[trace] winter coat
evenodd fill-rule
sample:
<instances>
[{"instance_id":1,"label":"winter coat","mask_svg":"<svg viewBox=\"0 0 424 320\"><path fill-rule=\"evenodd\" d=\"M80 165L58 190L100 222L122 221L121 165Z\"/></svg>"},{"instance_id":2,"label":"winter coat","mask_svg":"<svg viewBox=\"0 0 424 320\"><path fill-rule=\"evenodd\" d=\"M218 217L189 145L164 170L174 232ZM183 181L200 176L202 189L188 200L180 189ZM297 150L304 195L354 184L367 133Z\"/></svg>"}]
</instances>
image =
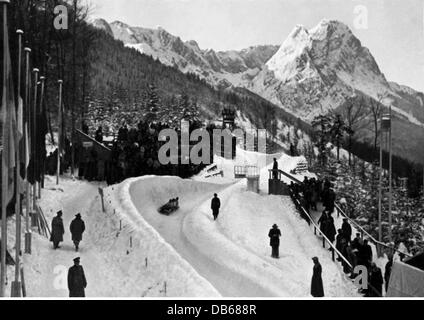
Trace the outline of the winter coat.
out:
<instances>
[{"instance_id":1,"label":"winter coat","mask_svg":"<svg viewBox=\"0 0 424 320\"><path fill-rule=\"evenodd\" d=\"M347 222L343 222L342 226L341 230L342 229L345 239L350 242L351 241L352 229L349 223Z\"/></svg>"},{"instance_id":2,"label":"winter coat","mask_svg":"<svg viewBox=\"0 0 424 320\"><path fill-rule=\"evenodd\" d=\"M53 218L52 223L52 228L50 241L55 242L59 242L63 241L64 228L63 221L61 217L56 216L56 217Z\"/></svg>"},{"instance_id":3,"label":"winter coat","mask_svg":"<svg viewBox=\"0 0 424 320\"><path fill-rule=\"evenodd\" d=\"M386 264L385 266L385 270L384 279L386 283L388 283L390 279L391 272L393 263L394 262L389 260Z\"/></svg>"},{"instance_id":4,"label":"winter coat","mask_svg":"<svg viewBox=\"0 0 424 320\"><path fill-rule=\"evenodd\" d=\"M326 222L328 218L326 214L327 213L323 213L318 221L318 224L320 225L320 229L325 235L326 233Z\"/></svg>"},{"instance_id":5,"label":"winter coat","mask_svg":"<svg viewBox=\"0 0 424 320\"><path fill-rule=\"evenodd\" d=\"M362 251L361 257L362 256L364 260L364 262L372 261L372 251L371 246L367 244L368 245L363 245L360 251Z\"/></svg>"},{"instance_id":6,"label":"winter coat","mask_svg":"<svg viewBox=\"0 0 424 320\"><path fill-rule=\"evenodd\" d=\"M313 273L311 285L311 295L314 297L324 297L324 291L322 279L321 275L322 273L322 269L321 265L318 263L314 265L313 269Z\"/></svg>"},{"instance_id":7,"label":"winter coat","mask_svg":"<svg viewBox=\"0 0 424 320\"><path fill-rule=\"evenodd\" d=\"M334 225L334 220L330 215L326 221L326 235L328 239L332 242L334 242L335 238L335 237L337 233L336 229Z\"/></svg>"},{"instance_id":8,"label":"winter coat","mask_svg":"<svg viewBox=\"0 0 424 320\"><path fill-rule=\"evenodd\" d=\"M281 231L277 228L272 228L269 232L268 237L269 235L270 241L270 246L279 246L280 244Z\"/></svg>"},{"instance_id":9,"label":"winter coat","mask_svg":"<svg viewBox=\"0 0 424 320\"><path fill-rule=\"evenodd\" d=\"M369 296L373 297L377 297L382 295L382 290L383 280L382 273L381 269L377 267L375 270L371 270L370 277L370 286L373 288L369 288Z\"/></svg>"},{"instance_id":10,"label":"winter coat","mask_svg":"<svg viewBox=\"0 0 424 320\"><path fill-rule=\"evenodd\" d=\"M345 240L344 235L339 233L336 238L336 249L343 254L343 251L346 245L346 244Z\"/></svg>"},{"instance_id":11,"label":"winter coat","mask_svg":"<svg viewBox=\"0 0 424 320\"><path fill-rule=\"evenodd\" d=\"M74 265L69 269L68 274L68 282L69 296L72 297L85 297L85 289L87 285L87 283L84 272L83 267Z\"/></svg>"},{"instance_id":12,"label":"winter coat","mask_svg":"<svg viewBox=\"0 0 424 320\"><path fill-rule=\"evenodd\" d=\"M212 209L214 214L218 214L219 213L220 205L221 207L220 199L218 198L213 198L211 202L211 209Z\"/></svg>"},{"instance_id":13,"label":"winter coat","mask_svg":"<svg viewBox=\"0 0 424 320\"><path fill-rule=\"evenodd\" d=\"M75 241L81 241L82 239L82 235L85 230L85 225L84 221L80 218L76 218L71 222L70 227L70 231L72 235L72 240Z\"/></svg>"}]
</instances>

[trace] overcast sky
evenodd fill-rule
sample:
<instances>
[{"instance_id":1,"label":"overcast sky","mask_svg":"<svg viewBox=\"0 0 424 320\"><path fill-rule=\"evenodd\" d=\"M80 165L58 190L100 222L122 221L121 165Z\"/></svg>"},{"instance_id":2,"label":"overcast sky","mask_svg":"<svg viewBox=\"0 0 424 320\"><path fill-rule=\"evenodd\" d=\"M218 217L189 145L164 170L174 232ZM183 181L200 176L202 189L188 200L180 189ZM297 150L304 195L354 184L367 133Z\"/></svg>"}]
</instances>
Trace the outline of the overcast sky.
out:
<instances>
[{"instance_id":1,"label":"overcast sky","mask_svg":"<svg viewBox=\"0 0 424 320\"><path fill-rule=\"evenodd\" d=\"M252 45L265 44L281 44L297 23L309 28L313 27L323 18L340 20L350 26L353 32L372 53L389 81L394 81L407 85L424 92L424 17L423 0L218 0L89 0L93 6L92 17L101 17L109 22L119 20L133 26L153 28L160 26L169 32L186 40L196 40L202 49L211 48L217 50L241 49Z\"/></svg>"}]
</instances>

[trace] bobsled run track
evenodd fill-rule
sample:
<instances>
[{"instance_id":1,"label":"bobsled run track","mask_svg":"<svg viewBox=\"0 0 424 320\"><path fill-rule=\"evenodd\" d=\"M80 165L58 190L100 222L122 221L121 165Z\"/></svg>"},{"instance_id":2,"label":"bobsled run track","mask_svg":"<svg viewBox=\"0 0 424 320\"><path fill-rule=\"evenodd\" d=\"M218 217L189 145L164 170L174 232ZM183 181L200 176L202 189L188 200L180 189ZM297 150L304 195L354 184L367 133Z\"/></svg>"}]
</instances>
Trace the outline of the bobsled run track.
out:
<instances>
[{"instance_id":1,"label":"bobsled run track","mask_svg":"<svg viewBox=\"0 0 424 320\"><path fill-rule=\"evenodd\" d=\"M258 194L246 191L246 180L219 182L217 178L213 183L196 180L184 180L173 177L146 177L132 180L128 189L129 195L139 217L129 217L136 229L141 221L148 223L199 275L213 286L222 296L231 297L308 297L312 272L312 256L319 256L324 269L323 276L326 296L357 296L356 289L339 268L331 261L331 257L311 231L307 223L299 217L289 197L269 196L265 193L267 187L268 169L275 155L262 155L263 159L258 159L261 155L246 152L243 153L250 163L263 163L261 169L261 186L264 193ZM268 231L275 222L282 232L279 260L270 257ZM179 197L180 209L170 216L160 215L156 210L173 197ZM211 213L210 202L214 193L218 193L221 200L221 208L218 220L214 221ZM292 166L294 159L282 154L278 155L280 167ZM234 164L227 160L221 160L221 165L227 178Z\"/></svg>"},{"instance_id":2,"label":"bobsled run track","mask_svg":"<svg viewBox=\"0 0 424 320\"><path fill-rule=\"evenodd\" d=\"M320 238L316 237L306 221L300 217L290 197L268 196L268 172L274 157L278 158L280 169L290 172L299 160L283 154L266 155L238 150L236 160L215 159L215 164L192 179L169 177L148 176L126 180L120 184L104 188L99 184L64 178L58 189L53 178L48 177L43 199L40 203L49 222L54 216L56 211L63 210L65 227L64 243L61 249L53 250L52 245L46 238L34 233L33 238L34 246L32 254L25 257L25 277L32 280L27 286L28 296L45 297L64 297L68 295L66 276L67 270L76 254L73 249L68 226L76 213L80 212L87 226L78 254L84 267L88 283L86 293L89 297L309 297L313 263L311 257L318 256L322 265L325 297L343 297L358 296L356 289L338 264L334 263L327 249L323 249ZM234 166L248 164L260 167L260 194L246 191L246 179L234 180ZM280 259L272 259L268 233L273 224L277 224L281 231ZM179 196L179 209L169 216L161 215L157 210L170 200ZM214 192L218 194L222 204L218 221L213 221L210 206ZM103 206L98 192L100 186L103 196ZM223 173L215 176L213 169Z\"/></svg>"}]
</instances>

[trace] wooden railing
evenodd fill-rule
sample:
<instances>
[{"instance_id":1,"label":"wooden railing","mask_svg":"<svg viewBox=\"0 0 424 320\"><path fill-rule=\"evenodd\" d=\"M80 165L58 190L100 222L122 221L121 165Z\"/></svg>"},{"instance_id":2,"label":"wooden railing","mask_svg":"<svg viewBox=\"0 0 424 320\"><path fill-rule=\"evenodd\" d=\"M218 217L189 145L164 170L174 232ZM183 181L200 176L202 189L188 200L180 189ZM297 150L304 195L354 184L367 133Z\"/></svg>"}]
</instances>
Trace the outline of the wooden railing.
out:
<instances>
[{"instance_id":1,"label":"wooden railing","mask_svg":"<svg viewBox=\"0 0 424 320\"><path fill-rule=\"evenodd\" d=\"M379 252L381 248L385 248L391 251L392 252L396 252L405 256L406 257L412 257L412 256L406 253L400 251L376 239L368 232L354 220L349 217L341 208L339 203L335 202L335 207L337 211L338 216L341 215L345 218L347 218L349 222L357 228L361 234L361 238L363 238L365 234L366 236L376 247ZM281 174L285 176L295 182L295 183L303 185L303 182L302 182L291 175L281 170L279 170L280 174Z\"/></svg>"}]
</instances>

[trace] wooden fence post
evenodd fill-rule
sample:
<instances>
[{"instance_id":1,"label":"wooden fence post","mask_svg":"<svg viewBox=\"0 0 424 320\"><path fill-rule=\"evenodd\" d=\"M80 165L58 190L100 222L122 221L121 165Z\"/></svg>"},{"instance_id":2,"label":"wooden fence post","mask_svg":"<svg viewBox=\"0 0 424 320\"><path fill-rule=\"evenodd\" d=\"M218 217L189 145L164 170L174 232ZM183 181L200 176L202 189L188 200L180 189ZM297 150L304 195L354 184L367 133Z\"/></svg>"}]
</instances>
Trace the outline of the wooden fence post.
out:
<instances>
[{"instance_id":1,"label":"wooden fence post","mask_svg":"<svg viewBox=\"0 0 424 320\"><path fill-rule=\"evenodd\" d=\"M97 189L99 190L100 198L101 196L102 210L104 214L105 212L104 200L104 196L103 189L102 188Z\"/></svg>"}]
</instances>

